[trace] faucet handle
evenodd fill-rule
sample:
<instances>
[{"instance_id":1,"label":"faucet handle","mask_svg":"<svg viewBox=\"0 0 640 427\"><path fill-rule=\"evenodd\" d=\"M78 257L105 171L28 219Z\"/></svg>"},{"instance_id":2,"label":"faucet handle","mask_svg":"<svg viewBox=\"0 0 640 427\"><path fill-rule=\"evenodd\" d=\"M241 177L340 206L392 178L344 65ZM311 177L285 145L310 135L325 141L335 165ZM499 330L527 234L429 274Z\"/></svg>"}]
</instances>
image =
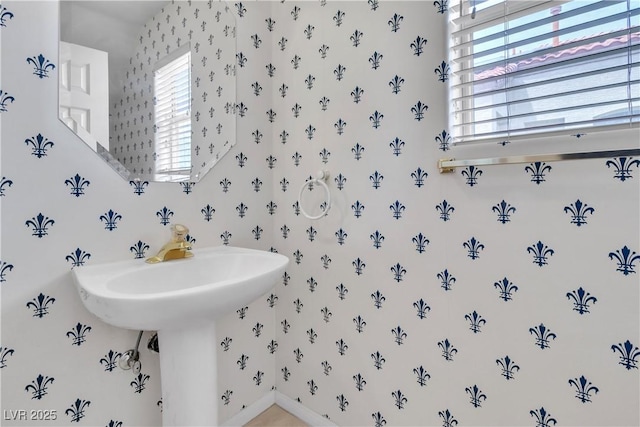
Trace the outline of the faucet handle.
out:
<instances>
[{"instance_id":1,"label":"faucet handle","mask_svg":"<svg viewBox=\"0 0 640 427\"><path fill-rule=\"evenodd\" d=\"M175 224L171 226L172 236L172 241L175 242L180 242L185 241L187 235L189 231L189 229L185 226L181 224Z\"/></svg>"}]
</instances>

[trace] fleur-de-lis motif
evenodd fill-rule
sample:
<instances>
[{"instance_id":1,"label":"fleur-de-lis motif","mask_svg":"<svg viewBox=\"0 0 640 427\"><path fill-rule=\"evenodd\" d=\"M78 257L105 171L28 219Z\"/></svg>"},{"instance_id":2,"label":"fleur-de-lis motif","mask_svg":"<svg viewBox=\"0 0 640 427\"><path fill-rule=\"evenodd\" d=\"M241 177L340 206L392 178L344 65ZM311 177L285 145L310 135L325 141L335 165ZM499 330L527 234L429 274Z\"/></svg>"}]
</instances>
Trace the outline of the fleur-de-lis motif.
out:
<instances>
[{"instance_id":1,"label":"fleur-de-lis motif","mask_svg":"<svg viewBox=\"0 0 640 427\"><path fill-rule=\"evenodd\" d=\"M374 248L378 249L381 247L382 243L385 239L384 235L382 235L377 229L375 232L370 235L370 239L374 242L373 243Z\"/></svg>"},{"instance_id":2,"label":"fleur-de-lis motif","mask_svg":"<svg viewBox=\"0 0 640 427\"><path fill-rule=\"evenodd\" d=\"M492 207L492 211L497 213L497 220L503 224L510 222L510 215L516 211L516 208L512 206L508 203L503 200L501 202Z\"/></svg>"},{"instance_id":3,"label":"fleur-de-lis motif","mask_svg":"<svg viewBox=\"0 0 640 427\"><path fill-rule=\"evenodd\" d=\"M530 411L530 415L536 419L536 427L549 427L553 426L557 424L557 420L555 418L551 417L549 413L542 407L540 409L532 410Z\"/></svg>"},{"instance_id":4,"label":"fleur-de-lis motif","mask_svg":"<svg viewBox=\"0 0 640 427\"><path fill-rule=\"evenodd\" d=\"M37 56L31 57L26 59L27 63L31 64L35 67L33 74L37 76L41 79L45 77L48 77L49 69L54 70L56 66L52 63L41 54Z\"/></svg>"},{"instance_id":5,"label":"fleur-de-lis motif","mask_svg":"<svg viewBox=\"0 0 640 427\"><path fill-rule=\"evenodd\" d=\"M352 92L351 93L354 103L359 103L361 100L363 93L364 95L364 90L357 86L356 86Z\"/></svg>"},{"instance_id":6,"label":"fleur-de-lis motif","mask_svg":"<svg viewBox=\"0 0 640 427\"><path fill-rule=\"evenodd\" d=\"M374 302L374 306L378 309L382 308L382 304L386 299L383 295L378 289L377 291L371 294L371 298L372 298Z\"/></svg>"},{"instance_id":7,"label":"fleur-de-lis motif","mask_svg":"<svg viewBox=\"0 0 640 427\"><path fill-rule=\"evenodd\" d=\"M91 182L83 178L77 173L75 176L65 180L65 185L71 186L71 195L78 197L84 194L84 187L88 187Z\"/></svg>"},{"instance_id":8,"label":"fleur-de-lis motif","mask_svg":"<svg viewBox=\"0 0 640 427\"><path fill-rule=\"evenodd\" d=\"M363 271L366 266L366 264L359 258L358 258L352 262L352 266L354 267L355 271L356 274L359 275L363 274Z\"/></svg>"},{"instance_id":9,"label":"fleur-de-lis motif","mask_svg":"<svg viewBox=\"0 0 640 427\"><path fill-rule=\"evenodd\" d=\"M496 360L497 365L500 366L502 371L501 374L506 380L514 379L514 371L519 371L520 367L513 362L508 355L503 358Z\"/></svg>"},{"instance_id":10,"label":"fleur-de-lis motif","mask_svg":"<svg viewBox=\"0 0 640 427\"><path fill-rule=\"evenodd\" d=\"M469 328L472 332L477 333L481 332L481 328L486 322L486 320L474 310L472 313L468 313L463 317L470 323L470 327Z\"/></svg>"},{"instance_id":11,"label":"fleur-de-lis motif","mask_svg":"<svg viewBox=\"0 0 640 427\"><path fill-rule=\"evenodd\" d=\"M307 285L308 283L310 292L314 292L315 289L317 285L317 281L312 277L307 280Z\"/></svg>"},{"instance_id":12,"label":"fleur-de-lis motif","mask_svg":"<svg viewBox=\"0 0 640 427\"><path fill-rule=\"evenodd\" d=\"M395 12L394 14L390 20L389 19L388 24L391 28L392 33L393 32L397 32L400 28L400 22L404 19L403 16L399 15Z\"/></svg>"},{"instance_id":13,"label":"fleur-de-lis motif","mask_svg":"<svg viewBox=\"0 0 640 427\"><path fill-rule=\"evenodd\" d=\"M458 423L458 422L453 416L450 412L448 408L443 411L439 411L438 414L441 417L443 421L443 427L455 427ZM442 0L445 1L447 0Z\"/></svg>"},{"instance_id":14,"label":"fleur-de-lis motif","mask_svg":"<svg viewBox=\"0 0 640 427\"><path fill-rule=\"evenodd\" d=\"M425 247L431 242L421 233L420 233L412 238L412 242L416 245L416 251L419 253L423 253L426 251Z\"/></svg>"},{"instance_id":15,"label":"fleur-de-lis motif","mask_svg":"<svg viewBox=\"0 0 640 427\"><path fill-rule=\"evenodd\" d=\"M576 388L576 398L579 399L582 403L591 402L591 393L597 394L599 392L599 388L595 386L583 376L579 378L569 379L568 383Z\"/></svg>"},{"instance_id":16,"label":"fleur-de-lis motif","mask_svg":"<svg viewBox=\"0 0 640 427\"><path fill-rule=\"evenodd\" d=\"M110 420L106 427L122 427L123 423L123 422L120 421ZM160 403L162 402L160 401L159 401Z\"/></svg>"},{"instance_id":17,"label":"fleur-de-lis motif","mask_svg":"<svg viewBox=\"0 0 640 427\"><path fill-rule=\"evenodd\" d=\"M364 34L360 31L356 29L352 35L351 34L350 39L352 42L354 47L358 47Z\"/></svg>"},{"instance_id":18,"label":"fleur-de-lis motif","mask_svg":"<svg viewBox=\"0 0 640 427\"><path fill-rule=\"evenodd\" d=\"M5 192L5 185L6 187L10 187L13 185L13 181L10 180L3 176L0 180L0 197L5 196L4 190Z\"/></svg>"},{"instance_id":19,"label":"fleur-de-lis motif","mask_svg":"<svg viewBox=\"0 0 640 427\"><path fill-rule=\"evenodd\" d=\"M323 148L323 149L319 154L320 157L322 162L326 164L331 153L325 148Z\"/></svg>"},{"instance_id":20,"label":"fleur-de-lis motif","mask_svg":"<svg viewBox=\"0 0 640 427\"><path fill-rule=\"evenodd\" d=\"M239 17L244 17L244 13L246 12L246 8L244 6L242 2L239 2L235 3L235 6Z\"/></svg>"},{"instance_id":21,"label":"fleur-de-lis motif","mask_svg":"<svg viewBox=\"0 0 640 427\"><path fill-rule=\"evenodd\" d=\"M233 393L233 391L227 389L222 395L221 398L222 402L223 400L224 405L229 405L231 401L231 396Z\"/></svg>"},{"instance_id":22,"label":"fleur-de-lis motif","mask_svg":"<svg viewBox=\"0 0 640 427\"><path fill-rule=\"evenodd\" d=\"M338 402L339 409L342 411L345 411L347 406L349 405L349 403L346 398L343 394L338 395L340 396L336 396L336 399Z\"/></svg>"},{"instance_id":23,"label":"fleur-de-lis motif","mask_svg":"<svg viewBox=\"0 0 640 427\"><path fill-rule=\"evenodd\" d=\"M241 320L245 318L248 310L248 307L246 306L244 307L239 308L241 309L236 310L236 314L237 313L240 320Z\"/></svg>"},{"instance_id":24,"label":"fleur-de-lis motif","mask_svg":"<svg viewBox=\"0 0 640 427\"><path fill-rule=\"evenodd\" d=\"M8 19L12 19L14 15L13 13L9 11L6 7L0 5L0 26L5 27Z\"/></svg>"},{"instance_id":25,"label":"fleur-de-lis motif","mask_svg":"<svg viewBox=\"0 0 640 427\"><path fill-rule=\"evenodd\" d=\"M541 267L548 264L547 261L548 257L554 255L554 250L550 248L546 245L539 241L531 246L527 248L527 252L533 254L534 258L533 263L537 264Z\"/></svg>"},{"instance_id":26,"label":"fleur-de-lis motif","mask_svg":"<svg viewBox=\"0 0 640 427\"><path fill-rule=\"evenodd\" d=\"M247 161L247 157L241 152L238 154L237 154L235 158L236 158L239 167L244 167Z\"/></svg>"},{"instance_id":27,"label":"fleur-de-lis motif","mask_svg":"<svg viewBox=\"0 0 640 427\"><path fill-rule=\"evenodd\" d=\"M233 341L232 338L228 337L225 337L221 342L220 344L223 350L224 351L228 351L230 347L231 342Z\"/></svg>"},{"instance_id":28,"label":"fleur-de-lis motif","mask_svg":"<svg viewBox=\"0 0 640 427\"><path fill-rule=\"evenodd\" d=\"M303 257L303 254L299 251L301 250L296 250L293 254L296 264L300 264L301 261Z\"/></svg>"},{"instance_id":29,"label":"fleur-de-lis motif","mask_svg":"<svg viewBox=\"0 0 640 427\"><path fill-rule=\"evenodd\" d=\"M483 174L482 170L475 167L475 166L471 165L462 170L461 174L466 178L466 184L472 187L478 184L478 177Z\"/></svg>"},{"instance_id":30,"label":"fleur-de-lis motif","mask_svg":"<svg viewBox=\"0 0 640 427\"><path fill-rule=\"evenodd\" d=\"M275 111L272 109L270 109L266 111L267 118L270 123L272 123L274 122L277 115ZM243 163L243 165L241 167L245 165Z\"/></svg>"},{"instance_id":31,"label":"fleur-de-lis motif","mask_svg":"<svg viewBox=\"0 0 640 427\"><path fill-rule=\"evenodd\" d=\"M438 80L444 83L448 81L450 69L449 65L444 61L442 61L440 65L434 69L434 73L438 76Z\"/></svg>"},{"instance_id":32,"label":"fleur-de-lis motif","mask_svg":"<svg viewBox=\"0 0 640 427\"><path fill-rule=\"evenodd\" d=\"M446 268L444 271L437 274L437 278L440 279L441 283L441 287L446 291L452 290L451 289L451 287L456 280L449 272Z\"/></svg>"},{"instance_id":33,"label":"fleur-de-lis motif","mask_svg":"<svg viewBox=\"0 0 640 427\"><path fill-rule=\"evenodd\" d=\"M419 56L424 52L424 47L427 43L427 39L417 35L416 39L411 42L410 46L413 50L414 55Z\"/></svg>"},{"instance_id":34,"label":"fleur-de-lis motif","mask_svg":"<svg viewBox=\"0 0 640 427\"><path fill-rule=\"evenodd\" d=\"M310 344L314 344L316 339L318 335L317 334L312 327L306 331L307 333Z\"/></svg>"},{"instance_id":35,"label":"fleur-de-lis motif","mask_svg":"<svg viewBox=\"0 0 640 427\"><path fill-rule=\"evenodd\" d=\"M387 422L379 411L371 414L372 417L374 421L374 427L381 427L386 426Z\"/></svg>"},{"instance_id":36,"label":"fleur-de-lis motif","mask_svg":"<svg viewBox=\"0 0 640 427\"><path fill-rule=\"evenodd\" d=\"M634 165L636 168L640 167L640 159L634 159L631 157L618 157L607 161L606 164L607 168L614 167L615 169L614 178L618 179L623 182L628 179L633 178L631 169Z\"/></svg>"},{"instance_id":37,"label":"fleur-de-lis motif","mask_svg":"<svg viewBox=\"0 0 640 427\"><path fill-rule=\"evenodd\" d=\"M529 172L531 175L531 181L538 185L545 181L546 172L551 171L552 167L543 162L535 162L525 167L525 171Z\"/></svg>"},{"instance_id":38,"label":"fleur-de-lis motif","mask_svg":"<svg viewBox=\"0 0 640 427\"><path fill-rule=\"evenodd\" d=\"M311 25L306 25L308 26L304 29L304 33L307 39L311 39L313 32L313 31L315 28L315 27Z\"/></svg>"},{"instance_id":39,"label":"fleur-de-lis motif","mask_svg":"<svg viewBox=\"0 0 640 427\"><path fill-rule=\"evenodd\" d=\"M416 301L413 303L413 307L417 310L417 316L421 319L427 318L426 317L426 312L431 310L431 307L427 305L427 303L421 298L420 300Z\"/></svg>"},{"instance_id":40,"label":"fleur-de-lis motif","mask_svg":"<svg viewBox=\"0 0 640 427\"><path fill-rule=\"evenodd\" d=\"M73 402L69 408L65 410L65 414L71 417L71 422L78 422L85 416L84 412L91 402L87 400L82 400L78 398L75 402Z\"/></svg>"},{"instance_id":41,"label":"fleur-de-lis motif","mask_svg":"<svg viewBox=\"0 0 640 427\"><path fill-rule=\"evenodd\" d=\"M404 141L400 140L399 138L395 138L389 145L392 149L392 151L393 155L398 156L401 154L402 147L405 145Z\"/></svg>"},{"instance_id":42,"label":"fleur-de-lis motif","mask_svg":"<svg viewBox=\"0 0 640 427\"><path fill-rule=\"evenodd\" d=\"M404 406L407 402L408 401L404 394L400 390L396 390L391 393L394 398L395 402L395 406L399 409L404 409Z\"/></svg>"},{"instance_id":43,"label":"fleur-de-lis motif","mask_svg":"<svg viewBox=\"0 0 640 427\"><path fill-rule=\"evenodd\" d=\"M71 344L79 346L86 341L86 334L91 331L92 328L90 326L81 324L82 323L77 323L77 325L69 331L67 332L66 336L73 339Z\"/></svg>"},{"instance_id":44,"label":"fleur-de-lis motif","mask_svg":"<svg viewBox=\"0 0 640 427\"><path fill-rule=\"evenodd\" d=\"M340 340L336 341L336 345L338 349L338 353L341 355L345 355L346 351L348 348L348 346L345 341L341 338Z\"/></svg>"},{"instance_id":45,"label":"fleur-de-lis motif","mask_svg":"<svg viewBox=\"0 0 640 427\"><path fill-rule=\"evenodd\" d=\"M446 222L446 221L450 220L450 216L451 214L455 209L454 207L449 204L446 200L443 200L440 204L436 205L435 209L440 213L440 219L441 219Z\"/></svg>"},{"instance_id":46,"label":"fleur-de-lis motif","mask_svg":"<svg viewBox=\"0 0 640 427\"><path fill-rule=\"evenodd\" d=\"M33 232L32 235L41 238L48 235L48 228L55 224L54 220L46 216L45 216L40 212L37 216L25 222L25 225L33 228Z\"/></svg>"},{"instance_id":47,"label":"fleur-de-lis motif","mask_svg":"<svg viewBox=\"0 0 640 427\"><path fill-rule=\"evenodd\" d=\"M391 330L394 336L394 340L398 345L402 345L404 341L404 340L407 336L406 332L399 326L397 326Z\"/></svg>"},{"instance_id":48,"label":"fleur-de-lis motif","mask_svg":"<svg viewBox=\"0 0 640 427\"><path fill-rule=\"evenodd\" d=\"M450 343L448 339L444 339L443 341L438 342L438 347L440 347L442 352L442 355L446 361L453 361L453 355L457 353L457 349Z\"/></svg>"},{"instance_id":49,"label":"fleur-de-lis motif","mask_svg":"<svg viewBox=\"0 0 640 427\"><path fill-rule=\"evenodd\" d=\"M382 369L383 365L386 361L386 360L379 351L375 351L377 352L371 354L371 358L373 359L374 363L374 367L378 370Z\"/></svg>"},{"instance_id":50,"label":"fleur-de-lis motif","mask_svg":"<svg viewBox=\"0 0 640 427\"><path fill-rule=\"evenodd\" d=\"M518 287L515 285L505 277L505 278L499 281L494 283L494 287L499 290L499 296L504 302L508 301L512 299L512 294L518 290Z\"/></svg>"},{"instance_id":51,"label":"fleur-de-lis motif","mask_svg":"<svg viewBox=\"0 0 640 427\"><path fill-rule=\"evenodd\" d=\"M182 186L182 190L185 194L189 194L193 191L193 187L194 187L196 183L194 182L182 182L178 183Z\"/></svg>"},{"instance_id":52,"label":"fleur-de-lis motif","mask_svg":"<svg viewBox=\"0 0 640 427\"><path fill-rule=\"evenodd\" d=\"M470 399L470 403L476 408L481 407L481 402L486 400L487 396L475 385L465 388L465 392L469 395Z\"/></svg>"},{"instance_id":53,"label":"fleur-de-lis motif","mask_svg":"<svg viewBox=\"0 0 640 427\"><path fill-rule=\"evenodd\" d=\"M375 189L379 189L381 185L381 183L384 178L384 176L377 171L375 171L369 178L372 183L373 188Z\"/></svg>"},{"instance_id":54,"label":"fleur-de-lis motif","mask_svg":"<svg viewBox=\"0 0 640 427\"><path fill-rule=\"evenodd\" d=\"M420 187L424 185L424 180L428 177L428 173L420 168L418 168L413 172L412 171L411 176L414 180L414 185L415 185L420 188Z\"/></svg>"},{"instance_id":55,"label":"fleur-de-lis motif","mask_svg":"<svg viewBox=\"0 0 640 427\"><path fill-rule=\"evenodd\" d=\"M381 121L384 117L384 115L376 110L369 118L369 119L372 123L373 128L378 129L381 125Z\"/></svg>"},{"instance_id":56,"label":"fleur-de-lis motif","mask_svg":"<svg viewBox=\"0 0 640 427\"><path fill-rule=\"evenodd\" d=\"M316 78L312 75L310 74L305 78L305 82L304 80L306 86L309 90L313 88L313 84L314 84Z\"/></svg>"},{"instance_id":57,"label":"fleur-de-lis motif","mask_svg":"<svg viewBox=\"0 0 640 427\"><path fill-rule=\"evenodd\" d=\"M0 90L0 112L4 112L8 111L7 108L9 103L13 103L15 101L15 97L10 95L6 92L2 90Z\"/></svg>"},{"instance_id":58,"label":"fleur-de-lis motif","mask_svg":"<svg viewBox=\"0 0 640 427\"><path fill-rule=\"evenodd\" d=\"M144 188L149 185L149 181L141 181L140 179L136 179L129 182L130 186L134 186L134 194L138 195L142 195L144 192Z\"/></svg>"},{"instance_id":59,"label":"fleur-de-lis motif","mask_svg":"<svg viewBox=\"0 0 640 427\"><path fill-rule=\"evenodd\" d=\"M298 298L293 302L295 307L296 312L299 313L300 313L304 305L303 305L302 301Z\"/></svg>"},{"instance_id":60,"label":"fleur-de-lis motif","mask_svg":"<svg viewBox=\"0 0 640 427\"><path fill-rule=\"evenodd\" d=\"M149 380L150 376L146 374L141 373L137 373L139 374L135 378L134 376L134 380L130 382L130 386L134 388L134 392L140 394L145 389L145 385L148 380Z\"/></svg>"},{"instance_id":61,"label":"fleur-de-lis motif","mask_svg":"<svg viewBox=\"0 0 640 427\"><path fill-rule=\"evenodd\" d=\"M622 248L614 252L610 252L608 256L612 260L615 258L618 264L616 271L622 272L626 276L632 273L636 273L634 265L636 261L640 260L640 255L630 249L626 245Z\"/></svg>"},{"instance_id":62,"label":"fleur-de-lis motif","mask_svg":"<svg viewBox=\"0 0 640 427\"><path fill-rule=\"evenodd\" d=\"M224 245L229 245L230 241L230 239L232 236L232 234L228 231L224 231L220 236L220 237L222 240Z\"/></svg>"},{"instance_id":63,"label":"fleur-de-lis motif","mask_svg":"<svg viewBox=\"0 0 640 427\"><path fill-rule=\"evenodd\" d=\"M49 384L54 382L54 377L44 376L39 373L38 377L25 387L25 391L31 391L32 395L32 399L37 399L39 400L47 394L47 388Z\"/></svg>"},{"instance_id":64,"label":"fleur-de-lis motif","mask_svg":"<svg viewBox=\"0 0 640 427\"><path fill-rule=\"evenodd\" d=\"M589 313L589 303L596 303L597 299L588 292L587 292L581 287L576 290L570 292L566 294L566 295L569 300L573 300L574 305L573 310L581 314Z\"/></svg>"},{"instance_id":65,"label":"fleur-de-lis motif","mask_svg":"<svg viewBox=\"0 0 640 427\"><path fill-rule=\"evenodd\" d=\"M241 354L240 358L238 359L236 363L239 367L240 370L244 370L246 367L246 366L249 356L245 355L246 354Z\"/></svg>"},{"instance_id":66,"label":"fleur-de-lis motif","mask_svg":"<svg viewBox=\"0 0 640 427\"><path fill-rule=\"evenodd\" d=\"M340 118L334 125L334 126L336 129L338 135L342 135L347 124L347 122Z\"/></svg>"},{"instance_id":67,"label":"fleur-de-lis motif","mask_svg":"<svg viewBox=\"0 0 640 427\"><path fill-rule=\"evenodd\" d=\"M37 317L41 318L48 314L49 304L53 304L55 302L55 298L49 296L45 296L42 292L36 297L30 301L26 303L26 307L28 308L32 307L34 311L33 317Z\"/></svg>"},{"instance_id":68,"label":"fleur-de-lis motif","mask_svg":"<svg viewBox=\"0 0 640 427\"><path fill-rule=\"evenodd\" d=\"M313 139L314 134L316 130L316 128L310 124L305 130L306 135L307 133L307 137L309 140Z\"/></svg>"},{"instance_id":69,"label":"fleur-de-lis motif","mask_svg":"<svg viewBox=\"0 0 640 427\"><path fill-rule=\"evenodd\" d=\"M99 360L100 364L105 366L105 371L112 372L117 366L118 361L122 354L122 353L113 350L109 350L109 351L104 357Z\"/></svg>"},{"instance_id":70,"label":"fleur-de-lis motif","mask_svg":"<svg viewBox=\"0 0 640 427\"><path fill-rule=\"evenodd\" d=\"M556 340L557 335L549 330L542 322L539 326L533 327L529 329L530 334L534 335L536 339L535 341L537 346L544 350L545 348L549 348L549 342L551 339Z\"/></svg>"},{"instance_id":71,"label":"fleur-de-lis motif","mask_svg":"<svg viewBox=\"0 0 640 427\"><path fill-rule=\"evenodd\" d=\"M426 386L426 383L429 378L430 380L430 374L428 374L426 370L422 367L424 366L420 366L418 367L413 369L413 373L416 374L418 384L422 387Z\"/></svg>"},{"instance_id":72,"label":"fleur-de-lis motif","mask_svg":"<svg viewBox=\"0 0 640 427\"><path fill-rule=\"evenodd\" d=\"M5 282L6 280L6 273L12 270L14 266L13 265L6 262L0 260L0 283Z\"/></svg>"},{"instance_id":73,"label":"fleur-de-lis motif","mask_svg":"<svg viewBox=\"0 0 640 427\"><path fill-rule=\"evenodd\" d=\"M352 203L351 209L353 210L355 218L360 218L362 214L362 212L365 208L366 207L357 200L353 205Z\"/></svg>"},{"instance_id":74,"label":"fleur-de-lis motif","mask_svg":"<svg viewBox=\"0 0 640 427\"><path fill-rule=\"evenodd\" d=\"M347 292L348 294L348 289L341 283L340 285L336 287L336 291L338 292L338 296L340 300L344 300L346 297Z\"/></svg>"},{"instance_id":75,"label":"fleur-de-lis motif","mask_svg":"<svg viewBox=\"0 0 640 427\"><path fill-rule=\"evenodd\" d=\"M440 134L436 135L435 139L438 144L438 148L443 151L448 151L450 147L449 147L451 139L450 135L445 131L447 130L443 130Z\"/></svg>"},{"instance_id":76,"label":"fleur-de-lis motif","mask_svg":"<svg viewBox=\"0 0 640 427\"><path fill-rule=\"evenodd\" d=\"M363 318L359 315L357 317L353 318L353 321L356 326L356 330L358 333L362 333L366 324L366 323Z\"/></svg>"},{"instance_id":77,"label":"fleur-de-lis motif","mask_svg":"<svg viewBox=\"0 0 640 427\"><path fill-rule=\"evenodd\" d=\"M320 99L319 103L322 111L326 111L329 103L330 101L330 99L324 96Z\"/></svg>"},{"instance_id":78,"label":"fleur-de-lis motif","mask_svg":"<svg viewBox=\"0 0 640 427\"><path fill-rule=\"evenodd\" d=\"M8 356L12 356L15 351L14 349L9 348L0 346L0 368L3 368L7 366L6 363L6 359Z\"/></svg>"},{"instance_id":79,"label":"fleur-de-lis motif","mask_svg":"<svg viewBox=\"0 0 640 427\"><path fill-rule=\"evenodd\" d=\"M376 51L372 55L369 59L369 61L371 65L374 70L379 68L380 66L380 62L383 57L384 56Z\"/></svg>"},{"instance_id":80,"label":"fleur-de-lis motif","mask_svg":"<svg viewBox=\"0 0 640 427\"><path fill-rule=\"evenodd\" d=\"M122 219L122 215L118 214L111 209L99 217L100 221L105 223L105 229L111 231L117 228L117 222ZM157 215L161 212L159 212L155 215ZM168 224L168 218L167 221ZM167 224L162 224L165 225Z\"/></svg>"},{"instance_id":81,"label":"fleur-de-lis motif","mask_svg":"<svg viewBox=\"0 0 640 427\"><path fill-rule=\"evenodd\" d=\"M203 214L205 220L209 222L212 218L212 216L215 212L215 209L211 206L208 204L203 208L202 208L200 212Z\"/></svg>"},{"instance_id":82,"label":"fleur-de-lis motif","mask_svg":"<svg viewBox=\"0 0 640 427\"><path fill-rule=\"evenodd\" d=\"M402 203L397 200L394 203L389 206L389 208L392 212L394 220L395 219L399 219L402 217L402 213L406 208Z\"/></svg>"},{"instance_id":83,"label":"fleur-de-lis motif","mask_svg":"<svg viewBox=\"0 0 640 427\"><path fill-rule=\"evenodd\" d=\"M572 215L571 223L579 227L585 224L587 224L586 217L587 214L592 214L595 210L594 208L589 206L578 199L578 200L570 205L564 207L564 212Z\"/></svg>"},{"instance_id":84,"label":"fleur-de-lis motif","mask_svg":"<svg viewBox=\"0 0 640 427\"><path fill-rule=\"evenodd\" d=\"M26 145L31 145L32 153L30 153L38 158L46 157L48 148L53 147L54 143L39 133L37 136L30 138L25 139ZM0 112L2 106L0 103ZM1 90L0 93L1 96Z\"/></svg>"},{"instance_id":85,"label":"fleur-de-lis motif","mask_svg":"<svg viewBox=\"0 0 640 427\"><path fill-rule=\"evenodd\" d=\"M348 235L341 227L335 234L336 238L339 245L343 245L345 243L345 239L349 236Z\"/></svg>"},{"instance_id":86,"label":"fleur-de-lis motif","mask_svg":"<svg viewBox=\"0 0 640 427\"><path fill-rule=\"evenodd\" d=\"M70 254L65 257L66 261L72 262L72 268L79 266L84 265L85 261L91 257L91 254L84 251L78 248Z\"/></svg>"},{"instance_id":87,"label":"fleur-de-lis motif","mask_svg":"<svg viewBox=\"0 0 640 427\"><path fill-rule=\"evenodd\" d=\"M407 271L401 264L397 263L390 268L390 269L394 276L394 280L399 283L399 282L403 280L403 278Z\"/></svg>"},{"instance_id":88,"label":"fleur-de-lis motif","mask_svg":"<svg viewBox=\"0 0 640 427\"><path fill-rule=\"evenodd\" d=\"M425 114L429 107L421 102L422 101L418 101L411 109L411 112L414 113L414 119L418 121L420 121L425 118L424 117Z\"/></svg>"},{"instance_id":89,"label":"fleur-de-lis motif","mask_svg":"<svg viewBox=\"0 0 640 427\"><path fill-rule=\"evenodd\" d=\"M322 267L326 270L328 267L329 269L329 264L331 264L331 258L329 258L329 255L325 254L321 256L320 259L322 262Z\"/></svg>"},{"instance_id":90,"label":"fleur-de-lis motif","mask_svg":"<svg viewBox=\"0 0 640 427\"><path fill-rule=\"evenodd\" d=\"M612 351L615 353L616 351L620 353L620 361L617 363L623 366L628 370L634 369L638 369L638 358L640 358L640 349L634 345L627 339L624 343L620 343L616 345L611 346Z\"/></svg>"},{"instance_id":91,"label":"fleur-de-lis motif","mask_svg":"<svg viewBox=\"0 0 640 427\"><path fill-rule=\"evenodd\" d=\"M463 243L463 247L464 247L468 250L467 256L473 260L478 259L479 257L479 251L484 249L486 247L474 238L476 237L473 237L467 241Z\"/></svg>"}]
</instances>

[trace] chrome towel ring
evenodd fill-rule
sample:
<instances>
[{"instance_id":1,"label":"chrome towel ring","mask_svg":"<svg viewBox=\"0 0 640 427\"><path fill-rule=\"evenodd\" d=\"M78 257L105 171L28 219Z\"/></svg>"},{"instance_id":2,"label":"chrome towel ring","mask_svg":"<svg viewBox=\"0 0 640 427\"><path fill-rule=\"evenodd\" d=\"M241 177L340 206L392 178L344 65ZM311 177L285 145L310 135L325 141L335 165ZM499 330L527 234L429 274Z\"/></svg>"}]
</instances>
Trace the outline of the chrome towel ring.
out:
<instances>
[{"instance_id":1,"label":"chrome towel ring","mask_svg":"<svg viewBox=\"0 0 640 427\"><path fill-rule=\"evenodd\" d=\"M305 217L309 219L316 220L326 216L331 206L331 196L329 188L325 181L328 179L329 175L328 171L321 170L316 174L316 178L311 179L305 182L302 186L299 193L298 200L298 204L301 212ZM302 199L302 194L305 188L312 184L318 184L323 187L326 193L326 202L323 211L319 215L313 216L307 213L302 206L301 197Z\"/></svg>"}]
</instances>

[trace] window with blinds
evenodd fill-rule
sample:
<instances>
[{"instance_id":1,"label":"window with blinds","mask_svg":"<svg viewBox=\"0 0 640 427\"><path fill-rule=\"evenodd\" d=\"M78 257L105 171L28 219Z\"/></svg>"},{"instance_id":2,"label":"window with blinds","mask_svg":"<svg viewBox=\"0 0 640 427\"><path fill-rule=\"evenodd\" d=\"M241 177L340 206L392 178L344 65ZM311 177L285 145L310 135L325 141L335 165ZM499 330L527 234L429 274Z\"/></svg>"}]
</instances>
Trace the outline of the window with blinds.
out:
<instances>
[{"instance_id":1,"label":"window with blinds","mask_svg":"<svg viewBox=\"0 0 640 427\"><path fill-rule=\"evenodd\" d=\"M489 0L452 0L450 14L450 62L451 132L455 142L486 141L505 141L557 134L572 134L624 127L637 126L640 121L640 0L571 0L567 1Z\"/></svg>"},{"instance_id":2,"label":"window with blinds","mask_svg":"<svg viewBox=\"0 0 640 427\"><path fill-rule=\"evenodd\" d=\"M190 178L191 168L191 68L190 50L186 48L174 53L157 65L154 74L155 170L155 179L159 181L183 181Z\"/></svg>"}]
</instances>

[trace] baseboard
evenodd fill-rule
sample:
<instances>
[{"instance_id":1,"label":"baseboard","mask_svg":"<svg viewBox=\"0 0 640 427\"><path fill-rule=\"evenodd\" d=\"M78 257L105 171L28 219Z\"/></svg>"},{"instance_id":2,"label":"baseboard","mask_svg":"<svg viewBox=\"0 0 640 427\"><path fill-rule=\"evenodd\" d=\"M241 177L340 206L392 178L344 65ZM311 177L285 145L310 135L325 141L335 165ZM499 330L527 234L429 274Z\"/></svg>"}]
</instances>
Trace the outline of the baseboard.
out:
<instances>
[{"instance_id":1,"label":"baseboard","mask_svg":"<svg viewBox=\"0 0 640 427\"><path fill-rule=\"evenodd\" d=\"M232 427L243 426L274 404L276 402L275 391L269 391L269 392L252 404L246 407L237 414L225 422L220 424L223 426Z\"/></svg>"},{"instance_id":2,"label":"baseboard","mask_svg":"<svg viewBox=\"0 0 640 427\"><path fill-rule=\"evenodd\" d=\"M274 404L276 404L312 427L336 427L336 424L324 417L309 409L297 401L288 397L280 392L276 391L270 391L261 398L241 411L221 425L227 427L232 427L243 426Z\"/></svg>"},{"instance_id":3,"label":"baseboard","mask_svg":"<svg viewBox=\"0 0 640 427\"><path fill-rule=\"evenodd\" d=\"M330 427L336 427L335 423L308 408L297 401L288 397L280 392L275 391L275 403L279 406L292 414L310 426L315 427L327 426Z\"/></svg>"}]
</instances>

